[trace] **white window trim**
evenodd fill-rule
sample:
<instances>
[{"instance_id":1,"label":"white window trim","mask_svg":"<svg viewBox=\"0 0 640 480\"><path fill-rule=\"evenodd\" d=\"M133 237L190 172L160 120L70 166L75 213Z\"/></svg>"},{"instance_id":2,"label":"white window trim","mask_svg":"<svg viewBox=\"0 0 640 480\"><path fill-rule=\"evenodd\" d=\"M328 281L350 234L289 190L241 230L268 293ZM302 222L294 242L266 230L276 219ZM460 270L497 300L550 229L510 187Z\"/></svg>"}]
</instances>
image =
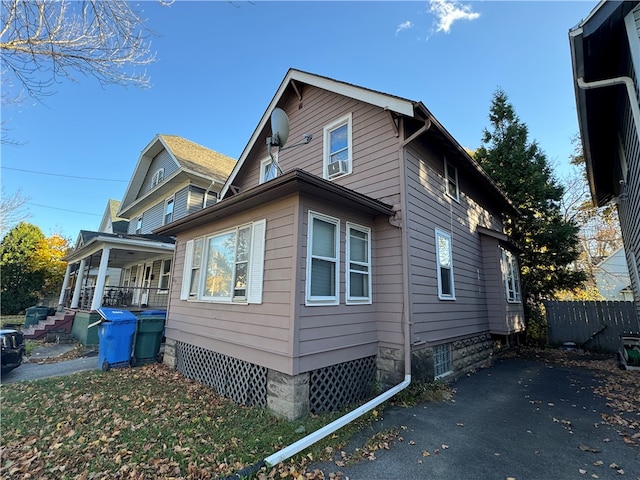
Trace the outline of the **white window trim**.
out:
<instances>
[{"instance_id":1,"label":"white window trim","mask_svg":"<svg viewBox=\"0 0 640 480\"><path fill-rule=\"evenodd\" d=\"M436 263L438 290L438 298L441 300L456 300L455 294L454 271L453 254L452 239L450 234L442 230L435 228L435 241ZM451 261L451 265L450 269L451 273L451 294L443 294L442 291L441 265L440 264L439 247L438 236L448 237L449 243L449 252Z\"/></svg>"},{"instance_id":2,"label":"white window trim","mask_svg":"<svg viewBox=\"0 0 640 480\"><path fill-rule=\"evenodd\" d=\"M157 294L167 294L169 293L171 278L172 268L171 264L168 274L164 274L164 269L166 262L172 262L172 259L162 259L161 262L158 283ZM161 288L161 285L163 277L167 277L167 288Z\"/></svg>"},{"instance_id":3,"label":"white window trim","mask_svg":"<svg viewBox=\"0 0 640 480\"><path fill-rule=\"evenodd\" d=\"M266 225L266 218L247 224L239 225L231 229L227 229L210 235L198 237L186 242L185 249L185 257L180 298L182 300L201 302L233 304L262 304L262 299L264 264L264 256ZM204 295L208 249L207 244L210 239L219 236L232 232L237 232L247 226L251 227L251 241L247 274L247 289L246 296L234 297L233 292L230 297L216 297ZM202 240L202 249L200 262L198 266L193 265L194 242ZM197 293L190 296L192 270L198 269L199 280Z\"/></svg>"},{"instance_id":4,"label":"white window trim","mask_svg":"<svg viewBox=\"0 0 640 480\"><path fill-rule=\"evenodd\" d=\"M338 178L351 174L353 170L353 161L352 122L352 112L342 117L325 126L323 130L323 178L332 180ZM348 149L347 172L343 174L337 175L330 178L328 174L328 169L330 153L330 132L346 124L348 135L347 139L348 143Z\"/></svg>"},{"instance_id":5,"label":"white window trim","mask_svg":"<svg viewBox=\"0 0 640 480\"><path fill-rule=\"evenodd\" d=\"M372 304L372 282L371 247L371 228L355 224L350 222L346 222L346 246L345 263L346 305L361 304ZM350 230L355 230L366 234L368 239L367 244L367 257L368 261L365 263L354 261L354 263L367 267L368 293L368 297L352 297L350 288L351 270L350 245L351 239ZM357 273L362 275L363 271L355 271Z\"/></svg>"},{"instance_id":6,"label":"white window trim","mask_svg":"<svg viewBox=\"0 0 640 480\"><path fill-rule=\"evenodd\" d=\"M305 306L318 306L339 305L340 287L340 219L332 217L316 212L309 210L308 215L307 252L306 273ZM333 296L311 296L311 271L312 261L314 257L312 251L313 219L317 219L336 225L335 248L336 255L335 259L324 257L315 257L327 261L331 261L335 263L335 277L334 281L335 291Z\"/></svg>"},{"instance_id":7,"label":"white window trim","mask_svg":"<svg viewBox=\"0 0 640 480\"><path fill-rule=\"evenodd\" d=\"M141 215L137 218L136 223L135 235L136 234L142 234L143 224L143 215Z\"/></svg>"},{"instance_id":8,"label":"white window trim","mask_svg":"<svg viewBox=\"0 0 640 480\"><path fill-rule=\"evenodd\" d=\"M152 188L158 185L164 178L164 168L158 168L152 176L151 185Z\"/></svg>"},{"instance_id":9,"label":"white window trim","mask_svg":"<svg viewBox=\"0 0 640 480\"><path fill-rule=\"evenodd\" d=\"M512 253L501 247L502 253L503 271L503 275L505 290L505 297L508 303L521 303L521 287L519 271L517 258ZM513 298L510 298L509 291L513 291ZM513 280L513 285L510 285L509 277Z\"/></svg>"},{"instance_id":10,"label":"white window trim","mask_svg":"<svg viewBox=\"0 0 640 480\"><path fill-rule=\"evenodd\" d=\"M457 202L460 202L459 188L458 177L458 168L449 161L444 156L445 188L446 194ZM452 178L455 185L455 192L451 192L449 178ZM453 176L449 170L449 164L453 169Z\"/></svg>"},{"instance_id":11,"label":"white window trim","mask_svg":"<svg viewBox=\"0 0 640 480\"><path fill-rule=\"evenodd\" d=\"M170 223L176 218L174 218L175 214L175 195L171 195L173 196L169 197L165 200L163 214L163 225L167 225L165 224ZM169 222L166 221L167 213L167 208L170 202L174 206L172 207L173 209L171 213L171 221Z\"/></svg>"},{"instance_id":12,"label":"white window trim","mask_svg":"<svg viewBox=\"0 0 640 480\"><path fill-rule=\"evenodd\" d=\"M272 161L271 156L267 158L263 159L260 164L260 173L259 184L262 184L266 182L265 177L267 167L272 163ZM274 162L275 174L274 178L278 178L279 174Z\"/></svg>"}]
</instances>

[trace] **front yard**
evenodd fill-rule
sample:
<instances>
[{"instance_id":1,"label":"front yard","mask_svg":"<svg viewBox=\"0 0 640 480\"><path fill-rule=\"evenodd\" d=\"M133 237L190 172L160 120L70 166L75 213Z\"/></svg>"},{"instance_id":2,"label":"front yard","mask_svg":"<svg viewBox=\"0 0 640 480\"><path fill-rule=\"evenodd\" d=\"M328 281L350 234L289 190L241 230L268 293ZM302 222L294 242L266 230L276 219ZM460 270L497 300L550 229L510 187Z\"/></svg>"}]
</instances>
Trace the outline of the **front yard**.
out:
<instances>
[{"instance_id":1,"label":"front yard","mask_svg":"<svg viewBox=\"0 0 640 480\"><path fill-rule=\"evenodd\" d=\"M198 480L223 477L261 460L278 450L333 420L339 414L315 416L299 422L289 422L275 418L263 409L239 406L215 395L211 389L189 380L164 365L150 365L141 368L83 372L68 376L2 386L2 437L0 477L10 479L128 479L165 478ZM392 448L393 441L403 441L397 431L366 435L367 427L384 412L374 411L304 452L270 470L263 469L255 478L341 479L340 466L353 461L375 461L375 449ZM616 427L625 442L640 448L640 389L639 372L620 371L612 357L600 358L555 350L520 349L507 354L530 357L549 364L592 369L603 381L595 392L605 397L615 413L602 416L603 421ZM342 451L357 430L364 431L368 442L349 453ZM333 459L336 472L326 475L309 466L318 459ZM412 396L425 393L415 390L399 400L399 404L409 403ZM448 398L452 390L443 391L441 386L435 389Z\"/></svg>"}]
</instances>

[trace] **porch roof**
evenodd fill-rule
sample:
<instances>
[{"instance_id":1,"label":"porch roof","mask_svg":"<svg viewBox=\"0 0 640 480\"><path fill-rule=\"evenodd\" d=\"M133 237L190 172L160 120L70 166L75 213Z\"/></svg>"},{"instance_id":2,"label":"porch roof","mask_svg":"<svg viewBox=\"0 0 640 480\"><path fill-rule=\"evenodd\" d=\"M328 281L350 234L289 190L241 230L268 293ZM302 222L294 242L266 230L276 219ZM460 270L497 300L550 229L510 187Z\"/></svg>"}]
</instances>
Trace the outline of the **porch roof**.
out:
<instances>
[{"instance_id":1,"label":"porch roof","mask_svg":"<svg viewBox=\"0 0 640 480\"><path fill-rule=\"evenodd\" d=\"M322 198L332 198L339 199L346 208L350 208L376 215L393 216L395 212L390 205L311 174L300 169L295 169L260 185L223 200L218 203L159 228L153 231L163 235L176 235L181 232L204 225L212 221L230 216L281 197L294 193L304 193Z\"/></svg>"},{"instance_id":2,"label":"porch roof","mask_svg":"<svg viewBox=\"0 0 640 480\"><path fill-rule=\"evenodd\" d=\"M150 257L165 254L172 254L175 246L175 241L172 237L152 234L138 235L112 234L103 232L81 231L80 236L84 239L84 243L65 256L63 260L69 263L74 263L91 256L98 260L101 256L103 248L110 248L109 267L120 267L147 259Z\"/></svg>"}]
</instances>

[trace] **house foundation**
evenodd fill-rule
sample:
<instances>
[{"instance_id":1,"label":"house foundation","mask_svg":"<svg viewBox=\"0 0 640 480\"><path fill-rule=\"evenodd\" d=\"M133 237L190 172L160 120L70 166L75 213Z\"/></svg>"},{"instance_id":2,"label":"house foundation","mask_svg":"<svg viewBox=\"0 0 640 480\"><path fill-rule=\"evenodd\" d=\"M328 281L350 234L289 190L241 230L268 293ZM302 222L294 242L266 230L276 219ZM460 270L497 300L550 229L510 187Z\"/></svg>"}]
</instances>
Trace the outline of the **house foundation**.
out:
<instances>
[{"instance_id":1,"label":"house foundation","mask_svg":"<svg viewBox=\"0 0 640 480\"><path fill-rule=\"evenodd\" d=\"M163 363L168 366L172 368L176 368L176 341L172 339L166 338L165 342L165 346L163 356Z\"/></svg>"},{"instance_id":2,"label":"house foundation","mask_svg":"<svg viewBox=\"0 0 640 480\"><path fill-rule=\"evenodd\" d=\"M269 370L267 376L267 406L271 412L278 416L283 417L289 420L294 420L306 416L309 412L309 373L305 373L292 376L273 370Z\"/></svg>"}]
</instances>

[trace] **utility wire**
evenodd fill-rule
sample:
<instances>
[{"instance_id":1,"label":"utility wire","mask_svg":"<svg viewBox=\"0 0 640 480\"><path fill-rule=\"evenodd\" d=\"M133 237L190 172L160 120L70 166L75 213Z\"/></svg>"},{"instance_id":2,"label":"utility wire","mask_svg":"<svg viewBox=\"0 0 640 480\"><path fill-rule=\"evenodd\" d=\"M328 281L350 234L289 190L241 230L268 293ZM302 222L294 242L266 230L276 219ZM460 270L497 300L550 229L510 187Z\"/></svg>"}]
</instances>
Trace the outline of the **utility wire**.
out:
<instances>
[{"instance_id":1,"label":"utility wire","mask_svg":"<svg viewBox=\"0 0 640 480\"><path fill-rule=\"evenodd\" d=\"M91 177L77 176L60 174L28 170L2 166L1 168L3 169L22 172L44 175L52 176L69 178L98 181L113 182L128 183L128 180L108 179Z\"/></svg>"},{"instance_id":2,"label":"utility wire","mask_svg":"<svg viewBox=\"0 0 640 480\"><path fill-rule=\"evenodd\" d=\"M74 213L81 214L96 216L101 216L100 214L85 212L78 211L74 210L52 207L50 206L28 202L25 204L39 207L46 208L63 211Z\"/></svg>"}]
</instances>

